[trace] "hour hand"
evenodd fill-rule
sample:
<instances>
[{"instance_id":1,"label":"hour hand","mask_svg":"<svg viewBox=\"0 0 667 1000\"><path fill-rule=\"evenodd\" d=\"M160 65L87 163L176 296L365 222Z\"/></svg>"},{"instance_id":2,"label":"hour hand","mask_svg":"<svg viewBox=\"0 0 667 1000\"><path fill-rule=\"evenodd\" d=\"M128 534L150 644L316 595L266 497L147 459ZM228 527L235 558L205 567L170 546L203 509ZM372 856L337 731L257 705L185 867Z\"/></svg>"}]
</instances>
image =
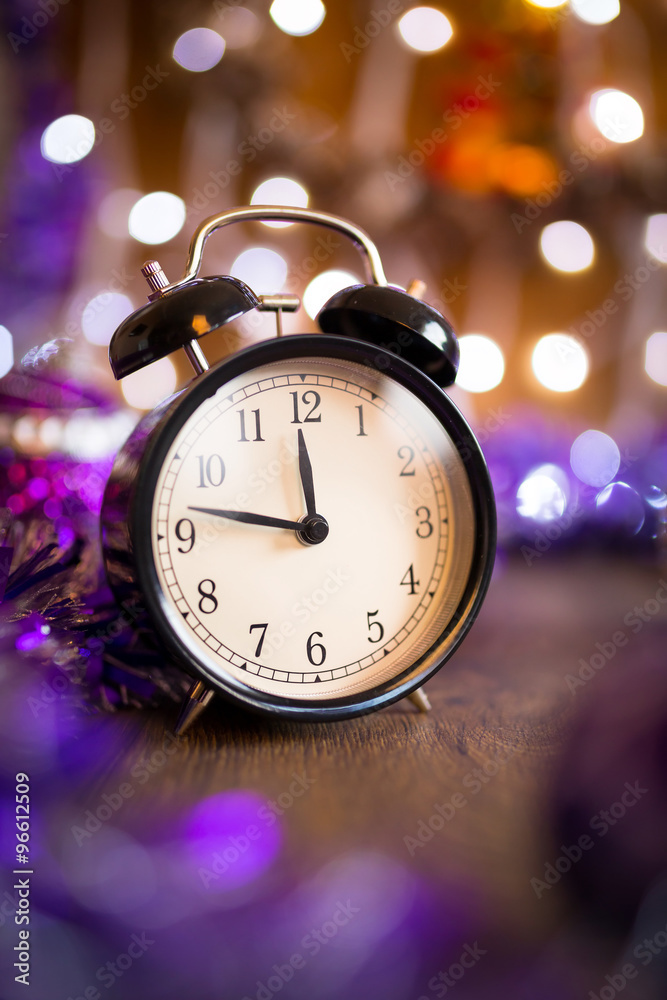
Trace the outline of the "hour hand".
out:
<instances>
[{"instance_id":1,"label":"hour hand","mask_svg":"<svg viewBox=\"0 0 667 1000\"><path fill-rule=\"evenodd\" d=\"M306 504L307 513L309 517L315 516L316 508L312 468L305 441L302 430L298 429L298 457L300 477Z\"/></svg>"},{"instance_id":2,"label":"hour hand","mask_svg":"<svg viewBox=\"0 0 667 1000\"><path fill-rule=\"evenodd\" d=\"M229 519L249 524L288 529L298 531L304 531L304 524L301 522L288 520L260 514L234 510L216 509L196 507L191 506L187 509L208 515Z\"/></svg>"}]
</instances>

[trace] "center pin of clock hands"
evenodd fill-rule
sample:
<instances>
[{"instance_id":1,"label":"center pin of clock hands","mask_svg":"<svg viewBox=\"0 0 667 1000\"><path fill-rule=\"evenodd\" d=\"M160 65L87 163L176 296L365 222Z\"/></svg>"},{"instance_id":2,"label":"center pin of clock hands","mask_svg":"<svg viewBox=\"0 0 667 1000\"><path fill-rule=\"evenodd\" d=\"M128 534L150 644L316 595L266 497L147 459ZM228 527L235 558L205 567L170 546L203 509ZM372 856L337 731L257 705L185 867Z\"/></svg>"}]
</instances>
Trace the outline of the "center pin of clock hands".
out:
<instances>
[{"instance_id":1,"label":"center pin of clock hands","mask_svg":"<svg viewBox=\"0 0 667 1000\"><path fill-rule=\"evenodd\" d=\"M316 513L312 468L302 432L299 428L298 434L299 456L299 470L307 511L303 520L294 521L261 514L242 511L188 506L189 510L212 516L233 520L248 524L292 530L296 532L300 540L308 544L318 544L325 540L329 533L329 525L325 518Z\"/></svg>"}]
</instances>

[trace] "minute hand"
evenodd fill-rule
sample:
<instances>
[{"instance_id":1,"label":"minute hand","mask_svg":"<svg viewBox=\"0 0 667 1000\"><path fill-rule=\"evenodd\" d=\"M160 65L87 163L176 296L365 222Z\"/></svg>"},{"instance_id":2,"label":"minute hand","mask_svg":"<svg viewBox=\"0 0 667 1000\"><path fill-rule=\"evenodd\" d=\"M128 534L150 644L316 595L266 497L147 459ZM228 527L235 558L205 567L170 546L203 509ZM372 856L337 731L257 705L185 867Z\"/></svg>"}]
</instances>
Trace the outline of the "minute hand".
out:
<instances>
[{"instance_id":1,"label":"minute hand","mask_svg":"<svg viewBox=\"0 0 667 1000\"><path fill-rule=\"evenodd\" d=\"M314 488L312 467L302 430L298 429L298 456L299 470L302 487L306 504L307 514L312 517L316 512L316 506Z\"/></svg>"},{"instance_id":2,"label":"minute hand","mask_svg":"<svg viewBox=\"0 0 667 1000\"><path fill-rule=\"evenodd\" d=\"M241 511L193 507L191 506L187 509L209 515L233 520L245 523L256 525L281 528L298 531L304 531L305 526L303 522L288 520L265 515Z\"/></svg>"}]
</instances>

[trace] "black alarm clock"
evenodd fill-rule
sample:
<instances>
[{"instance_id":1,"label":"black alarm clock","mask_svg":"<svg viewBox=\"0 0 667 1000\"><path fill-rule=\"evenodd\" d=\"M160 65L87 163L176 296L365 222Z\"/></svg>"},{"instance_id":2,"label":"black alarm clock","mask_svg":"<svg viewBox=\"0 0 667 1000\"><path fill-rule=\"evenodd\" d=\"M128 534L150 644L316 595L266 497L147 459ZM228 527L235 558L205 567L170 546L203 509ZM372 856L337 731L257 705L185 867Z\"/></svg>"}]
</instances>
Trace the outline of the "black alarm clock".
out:
<instances>
[{"instance_id":1,"label":"black alarm clock","mask_svg":"<svg viewBox=\"0 0 667 1000\"><path fill-rule=\"evenodd\" d=\"M117 456L105 493L102 514L104 560L109 582L119 600L140 602L165 652L193 678L177 729L182 732L216 692L238 704L266 714L304 720L345 718L375 710L406 696L428 708L420 686L446 662L473 624L488 586L495 553L495 502L486 464L471 429L443 389L455 382L459 346L450 324L434 309L404 290L387 285L377 249L363 230L336 216L297 208L253 207L228 211L205 220L193 236L184 277L170 284L155 260L142 268L152 290L151 301L122 323L110 341L110 367L119 379L183 347L196 371L191 382L144 417ZM282 335L281 310L297 310L300 299L292 295L257 296L245 283L231 276L198 277L204 245L211 232L232 223L249 220L307 222L332 228L350 238L363 256L370 281L338 291L317 315L320 333ZM275 310L279 336L248 347L209 367L198 338L253 310Z\"/></svg>"}]
</instances>

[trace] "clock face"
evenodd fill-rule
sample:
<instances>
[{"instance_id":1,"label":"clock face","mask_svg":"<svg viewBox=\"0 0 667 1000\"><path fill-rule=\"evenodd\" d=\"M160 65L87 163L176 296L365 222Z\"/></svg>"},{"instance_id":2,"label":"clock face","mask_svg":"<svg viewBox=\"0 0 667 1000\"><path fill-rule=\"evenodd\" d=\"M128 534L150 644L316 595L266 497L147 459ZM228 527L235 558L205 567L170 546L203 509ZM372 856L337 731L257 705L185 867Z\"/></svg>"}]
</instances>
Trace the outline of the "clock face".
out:
<instances>
[{"instance_id":1,"label":"clock face","mask_svg":"<svg viewBox=\"0 0 667 1000\"><path fill-rule=\"evenodd\" d=\"M458 619L473 567L478 527L470 481L464 463L444 423L406 384L381 371L342 357L281 356L276 347L276 358L226 380L181 422L160 461L150 517L150 543L166 625L207 677L221 685L300 703L352 698L392 682L430 652Z\"/></svg>"}]
</instances>

